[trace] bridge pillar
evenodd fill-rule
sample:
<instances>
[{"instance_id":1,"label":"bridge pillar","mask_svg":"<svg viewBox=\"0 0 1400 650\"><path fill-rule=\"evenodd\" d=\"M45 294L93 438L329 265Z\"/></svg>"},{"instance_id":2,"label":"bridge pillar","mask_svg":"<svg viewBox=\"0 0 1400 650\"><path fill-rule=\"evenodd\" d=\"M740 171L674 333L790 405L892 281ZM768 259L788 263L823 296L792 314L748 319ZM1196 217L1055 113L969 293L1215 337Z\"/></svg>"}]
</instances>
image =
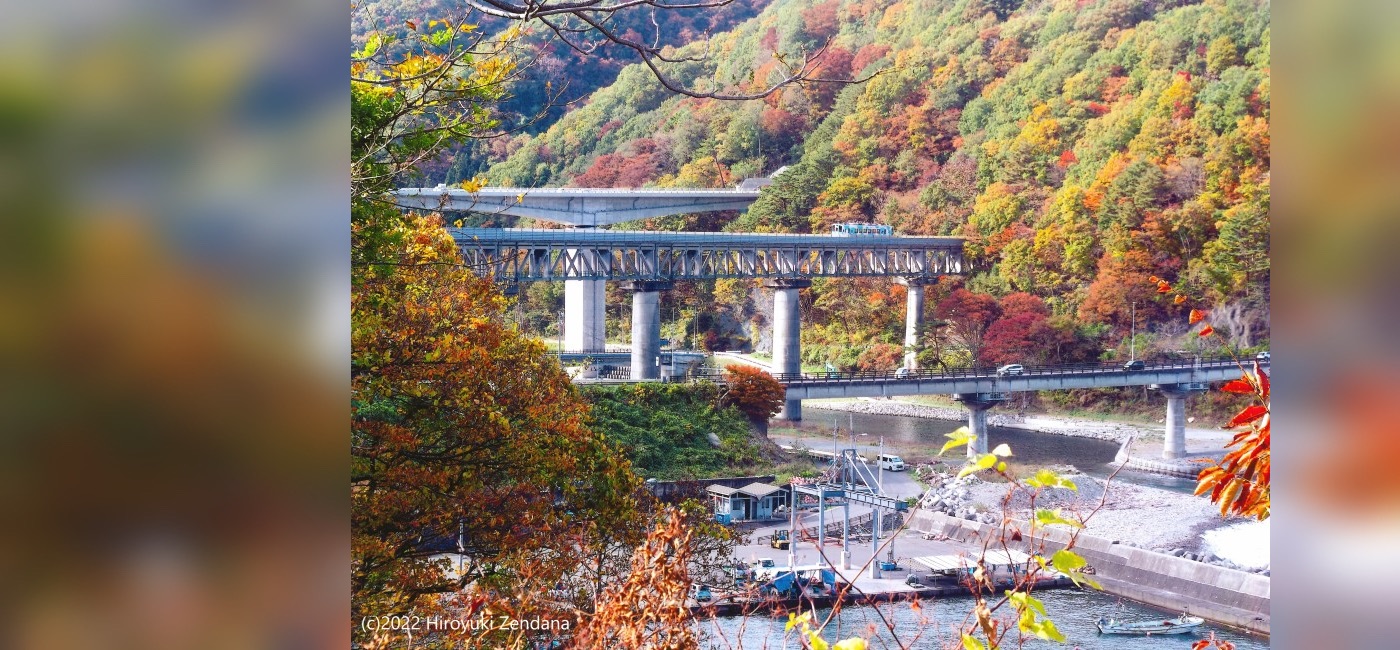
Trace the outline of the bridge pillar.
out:
<instances>
[{"instance_id":1,"label":"bridge pillar","mask_svg":"<svg viewBox=\"0 0 1400 650\"><path fill-rule=\"evenodd\" d=\"M917 355L920 345L920 338L923 322L923 314L925 303L925 287L929 284L936 282L935 278L896 277L895 282L907 287L906 313L906 322L904 342L904 367L910 370L918 370Z\"/></svg>"},{"instance_id":2,"label":"bridge pillar","mask_svg":"<svg viewBox=\"0 0 1400 650\"><path fill-rule=\"evenodd\" d=\"M671 282L634 281L623 284L624 288L633 291L633 304L631 338L631 378L637 380L660 379L660 337L659 292L671 288Z\"/></svg>"},{"instance_id":3,"label":"bridge pillar","mask_svg":"<svg viewBox=\"0 0 1400 650\"><path fill-rule=\"evenodd\" d=\"M565 303L564 346L566 351L588 351L603 350L606 346L605 310L606 304L606 280L565 280Z\"/></svg>"},{"instance_id":4,"label":"bridge pillar","mask_svg":"<svg viewBox=\"0 0 1400 650\"><path fill-rule=\"evenodd\" d=\"M606 348L606 281L601 279L565 280L565 305L564 346L567 351L585 351L602 350ZM606 260L593 249L571 249L567 252L576 258L576 264L581 272L601 270L611 260ZM591 230L591 226L577 226L581 229L586 228Z\"/></svg>"},{"instance_id":5,"label":"bridge pillar","mask_svg":"<svg viewBox=\"0 0 1400 650\"><path fill-rule=\"evenodd\" d=\"M774 290L773 343L773 362L772 366L774 373L793 374L800 374L800 320L799 289L811 286L811 280L800 278L780 278L765 281L764 286ZM801 400L787 400L776 417L795 421L801 419Z\"/></svg>"},{"instance_id":6,"label":"bridge pillar","mask_svg":"<svg viewBox=\"0 0 1400 650\"><path fill-rule=\"evenodd\" d=\"M1185 405L1186 398L1193 393L1205 392L1206 387L1205 383L1185 383L1181 384L1155 384L1150 387L1161 391L1167 399L1167 411L1165 421L1163 459L1176 459L1186 456L1185 441L1186 410Z\"/></svg>"},{"instance_id":7,"label":"bridge pillar","mask_svg":"<svg viewBox=\"0 0 1400 650\"><path fill-rule=\"evenodd\" d=\"M998 403L1007 399L1005 393L961 393L954 396L956 400L962 402L969 412L969 432L976 437L973 444L969 445L967 453L969 457L985 454L989 452L986 412Z\"/></svg>"}]
</instances>

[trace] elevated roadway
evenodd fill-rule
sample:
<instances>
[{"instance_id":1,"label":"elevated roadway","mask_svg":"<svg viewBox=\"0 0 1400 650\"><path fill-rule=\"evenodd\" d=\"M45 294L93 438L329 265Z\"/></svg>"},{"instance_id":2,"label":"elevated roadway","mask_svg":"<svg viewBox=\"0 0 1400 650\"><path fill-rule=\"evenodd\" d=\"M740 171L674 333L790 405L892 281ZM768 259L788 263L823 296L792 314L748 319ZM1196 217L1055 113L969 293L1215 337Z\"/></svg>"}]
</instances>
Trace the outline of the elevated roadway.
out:
<instances>
[{"instance_id":1,"label":"elevated roadway","mask_svg":"<svg viewBox=\"0 0 1400 650\"><path fill-rule=\"evenodd\" d=\"M403 208L447 212L471 212L529 218L585 228L605 226L630 221L681 214L746 209L759 197L758 189L625 189L485 187L473 192L458 188L405 188L395 192L395 203Z\"/></svg>"}]
</instances>

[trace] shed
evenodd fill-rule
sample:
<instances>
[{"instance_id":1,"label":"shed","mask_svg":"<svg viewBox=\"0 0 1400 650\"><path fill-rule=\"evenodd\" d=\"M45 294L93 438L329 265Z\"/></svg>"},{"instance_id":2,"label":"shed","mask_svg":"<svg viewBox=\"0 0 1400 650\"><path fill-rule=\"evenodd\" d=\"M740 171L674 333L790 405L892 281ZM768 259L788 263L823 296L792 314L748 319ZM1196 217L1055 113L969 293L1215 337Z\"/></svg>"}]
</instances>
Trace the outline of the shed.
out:
<instances>
[{"instance_id":1,"label":"shed","mask_svg":"<svg viewBox=\"0 0 1400 650\"><path fill-rule=\"evenodd\" d=\"M771 484L754 482L739 488L735 488L719 485L712 485L706 488L713 502L716 520L725 523L754 520L763 520L775 518L779 508L789 503L788 490Z\"/></svg>"}]
</instances>

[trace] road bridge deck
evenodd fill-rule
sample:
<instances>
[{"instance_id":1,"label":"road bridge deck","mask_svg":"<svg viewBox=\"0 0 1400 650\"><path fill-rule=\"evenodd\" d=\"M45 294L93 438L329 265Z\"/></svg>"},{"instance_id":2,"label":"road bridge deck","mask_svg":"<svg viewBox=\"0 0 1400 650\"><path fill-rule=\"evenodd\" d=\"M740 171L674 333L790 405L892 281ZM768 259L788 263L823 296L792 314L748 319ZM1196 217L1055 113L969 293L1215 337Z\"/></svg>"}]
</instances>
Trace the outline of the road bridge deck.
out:
<instances>
[{"instance_id":1,"label":"road bridge deck","mask_svg":"<svg viewBox=\"0 0 1400 650\"><path fill-rule=\"evenodd\" d=\"M458 188L404 188L395 192L395 203L403 208L452 212L472 212L530 218L584 227L594 227L677 214L746 209L759 197L759 189L630 189L485 187L473 192Z\"/></svg>"},{"instance_id":2,"label":"road bridge deck","mask_svg":"<svg viewBox=\"0 0 1400 650\"><path fill-rule=\"evenodd\" d=\"M991 394L1027 391L1204 383L1236 379L1254 360L1238 362L1232 358L1218 357L1186 360L1149 362L1140 370L1124 370L1119 363L1026 366L1023 375L999 376L994 368L845 373L779 373L772 375L787 388L787 400L797 400L853 397L875 397L929 394ZM1268 370L1268 361L1261 361L1261 366Z\"/></svg>"}]
</instances>

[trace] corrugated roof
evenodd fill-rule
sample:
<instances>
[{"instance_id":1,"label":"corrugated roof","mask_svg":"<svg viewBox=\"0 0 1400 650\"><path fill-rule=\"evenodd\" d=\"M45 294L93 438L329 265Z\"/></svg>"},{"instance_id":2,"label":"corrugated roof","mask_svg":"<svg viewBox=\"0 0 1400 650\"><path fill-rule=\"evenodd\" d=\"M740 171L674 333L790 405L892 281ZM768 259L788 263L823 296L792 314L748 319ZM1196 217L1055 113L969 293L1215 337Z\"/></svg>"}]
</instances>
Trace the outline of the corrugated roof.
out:
<instances>
[{"instance_id":1,"label":"corrugated roof","mask_svg":"<svg viewBox=\"0 0 1400 650\"><path fill-rule=\"evenodd\" d=\"M755 482L739 488L739 492L758 498L763 498L781 490L779 487L765 483Z\"/></svg>"}]
</instances>

